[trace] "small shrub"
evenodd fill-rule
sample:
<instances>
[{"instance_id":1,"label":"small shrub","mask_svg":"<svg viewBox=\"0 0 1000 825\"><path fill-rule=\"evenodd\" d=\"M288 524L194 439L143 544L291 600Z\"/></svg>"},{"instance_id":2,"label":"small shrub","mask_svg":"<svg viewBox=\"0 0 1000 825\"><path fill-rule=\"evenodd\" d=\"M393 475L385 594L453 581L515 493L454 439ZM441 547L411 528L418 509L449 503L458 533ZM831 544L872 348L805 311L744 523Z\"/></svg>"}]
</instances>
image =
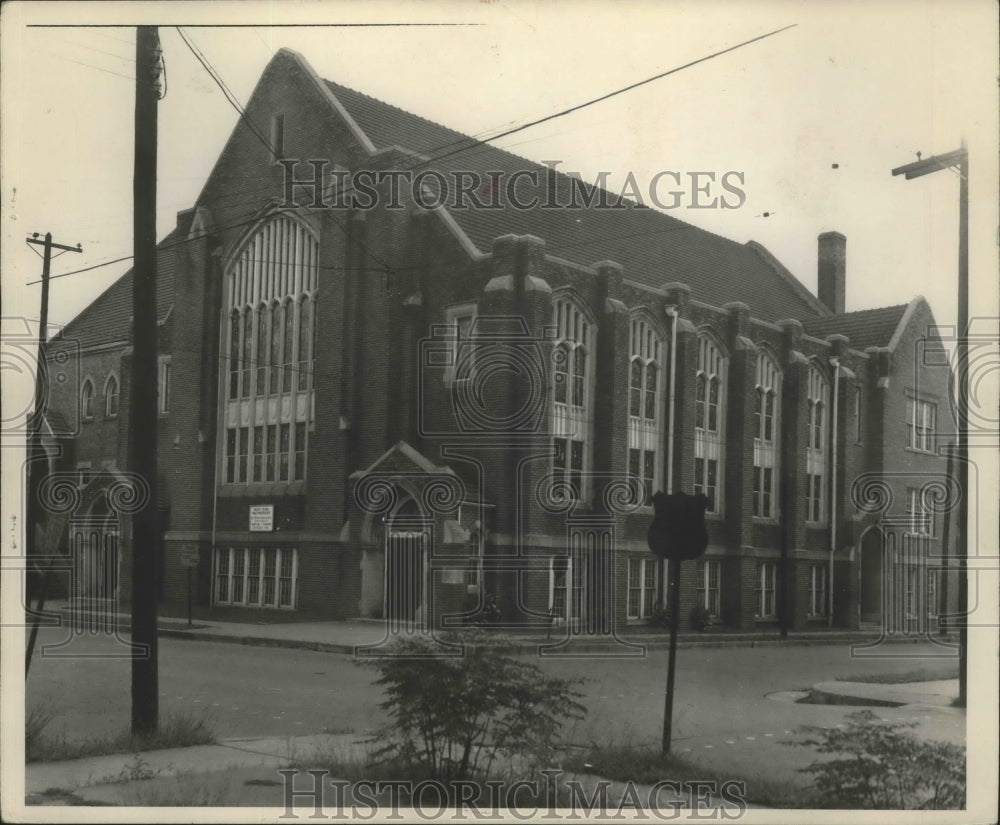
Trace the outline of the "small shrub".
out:
<instances>
[{"instance_id":1,"label":"small shrub","mask_svg":"<svg viewBox=\"0 0 1000 825\"><path fill-rule=\"evenodd\" d=\"M671 624L671 612L669 608L660 606L659 602L657 602L647 620L647 624L652 627L661 628L670 628Z\"/></svg>"},{"instance_id":2,"label":"small shrub","mask_svg":"<svg viewBox=\"0 0 1000 825\"><path fill-rule=\"evenodd\" d=\"M138 752L133 755L132 760L128 763L116 774L103 778L101 784L123 784L147 780L155 778L159 775L161 769L151 767L147 761Z\"/></svg>"},{"instance_id":3,"label":"small shrub","mask_svg":"<svg viewBox=\"0 0 1000 825\"><path fill-rule=\"evenodd\" d=\"M760 772L744 771L737 776L728 771L721 771L695 757L683 756L674 753L663 755L659 748L631 744L603 743L593 745L585 751L571 755L562 765L567 771L592 774L608 779L625 782L629 781L642 785L651 785L666 778L682 784L691 792L691 782L715 781L717 788L721 788L728 782L738 781L744 783L746 801L777 808L796 808L809 807L803 793L803 788L791 783L775 781Z\"/></svg>"},{"instance_id":4,"label":"small shrub","mask_svg":"<svg viewBox=\"0 0 1000 825\"><path fill-rule=\"evenodd\" d=\"M707 608L701 605L696 605L691 612L691 623L694 628L698 630L703 631L711 627L714 623L714 618Z\"/></svg>"},{"instance_id":5,"label":"small shrub","mask_svg":"<svg viewBox=\"0 0 1000 825\"><path fill-rule=\"evenodd\" d=\"M812 736L796 744L814 746L821 754L842 754L841 758L813 762L801 770L814 776L818 807L888 809L961 809L965 800L965 748L948 743L921 740L905 729L913 727L913 723L892 723L882 721L868 709L849 714L846 728L802 727L801 731Z\"/></svg>"},{"instance_id":6,"label":"small shrub","mask_svg":"<svg viewBox=\"0 0 1000 825\"><path fill-rule=\"evenodd\" d=\"M185 773L170 777L168 781L143 782L132 785L123 791L123 804L130 806L153 807L220 807L240 804L239 795L234 789L230 777L207 777L192 773Z\"/></svg>"},{"instance_id":7,"label":"small shrub","mask_svg":"<svg viewBox=\"0 0 1000 825\"><path fill-rule=\"evenodd\" d=\"M55 715L37 708L29 711L26 719L25 762L44 762L120 753L127 753L210 744L215 743L215 736L208 719L204 716L182 713L168 714L161 720L157 732L150 736L133 736L129 727L124 727L104 736L80 740L70 740L64 731L54 735L46 729Z\"/></svg>"},{"instance_id":8,"label":"small shrub","mask_svg":"<svg viewBox=\"0 0 1000 825\"><path fill-rule=\"evenodd\" d=\"M431 638L415 636L398 640L391 655L363 663L380 673L376 684L386 692L381 706L392 722L377 732L373 741L381 746L372 755L377 762L392 763L410 779L433 779L444 782L495 776L499 760L521 772L545 764L555 754L556 740L563 721L583 718L585 709L579 702L578 681L551 677L537 667L508 655L481 630L467 630L447 636L447 641L465 646L459 655L444 654Z\"/></svg>"},{"instance_id":9,"label":"small shrub","mask_svg":"<svg viewBox=\"0 0 1000 825\"><path fill-rule=\"evenodd\" d=\"M45 732L55 715L53 711L39 707L33 707L28 711L25 721L25 754L26 762L39 761L40 755L44 753L47 736Z\"/></svg>"}]
</instances>

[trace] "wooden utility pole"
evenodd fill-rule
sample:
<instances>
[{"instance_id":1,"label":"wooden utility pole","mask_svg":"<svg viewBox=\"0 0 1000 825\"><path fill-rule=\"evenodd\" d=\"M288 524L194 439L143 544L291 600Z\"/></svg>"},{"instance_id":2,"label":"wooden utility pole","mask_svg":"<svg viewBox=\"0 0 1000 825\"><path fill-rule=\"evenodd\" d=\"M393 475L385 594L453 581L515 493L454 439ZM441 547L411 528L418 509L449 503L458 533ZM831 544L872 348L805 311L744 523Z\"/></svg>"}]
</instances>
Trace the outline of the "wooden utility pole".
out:
<instances>
[{"instance_id":1,"label":"wooden utility pole","mask_svg":"<svg viewBox=\"0 0 1000 825\"><path fill-rule=\"evenodd\" d=\"M131 695L132 699L131 729L134 735L149 736L158 729L157 558L158 522L156 515L158 418L157 401L156 228L158 75L160 70L160 48L157 27L139 26L136 31L136 65L133 199L134 203L133 333L130 406L128 429L128 469L148 483L149 499L132 516L132 583L131 602L133 651Z\"/></svg>"},{"instance_id":2,"label":"wooden utility pole","mask_svg":"<svg viewBox=\"0 0 1000 825\"><path fill-rule=\"evenodd\" d=\"M33 412L29 421L28 456L26 486L27 493L25 546L27 560L37 558L36 533L40 520L39 486L44 474L44 452L41 441L41 436L44 419L47 374L46 373L45 346L47 339L50 270L53 249L78 253L82 252L81 244L73 247L53 242L51 233L46 233L43 240L38 239L37 233L31 238L26 239L27 243L43 246L43 257L42 284ZM45 566L25 656L25 679L29 669L36 641L41 613L44 608L51 571ZM49 548L45 548L47 555L51 555Z\"/></svg>"},{"instance_id":3,"label":"wooden utility pole","mask_svg":"<svg viewBox=\"0 0 1000 825\"><path fill-rule=\"evenodd\" d=\"M960 180L959 185L958 303L957 312L956 369L953 379L957 385L957 466L959 489L956 553L958 558L958 622L960 638L959 703L964 707L967 699L968 669L967 653L968 645L968 584L967 579L969 499L971 492L968 488L968 363L969 289L968 254L968 189L969 161L966 143L963 139L958 150L924 159L893 169L892 175L904 174L907 180L942 170L957 168Z\"/></svg>"}]
</instances>

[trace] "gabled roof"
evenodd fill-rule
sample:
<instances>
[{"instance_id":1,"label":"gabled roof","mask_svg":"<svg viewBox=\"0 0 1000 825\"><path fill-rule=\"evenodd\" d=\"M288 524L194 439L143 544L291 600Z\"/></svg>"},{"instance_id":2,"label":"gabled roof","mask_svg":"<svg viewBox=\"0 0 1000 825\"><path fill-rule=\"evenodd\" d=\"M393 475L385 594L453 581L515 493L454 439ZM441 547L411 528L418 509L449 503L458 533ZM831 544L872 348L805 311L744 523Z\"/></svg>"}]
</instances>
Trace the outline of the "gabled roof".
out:
<instances>
[{"instance_id":1,"label":"gabled roof","mask_svg":"<svg viewBox=\"0 0 1000 825\"><path fill-rule=\"evenodd\" d=\"M56 349L61 341L75 341L83 349L127 341L130 333L130 323L133 312L132 295L132 270L130 269L109 287L68 324L50 342L50 349ZM169 314L174 298L174 254L168 249L181 238L180 232L176 227L158 244L157 265L157 319L162 322Z\"/></svg>"},{"instance_id":2,"label":"gabled roof","mask_svg":"<svg viewBox=\"0 0 1000 825\"><path fill-rule=\"evenodd\" d=\"M840 334L848 337L850 348L862 351L868 347L888 347L903 320L909 304L870 309L803 320L804 331L809 335L822 339L831 334Z\"/></svg>"},{"instance_id":3,"label":"gabled roof","mask_svg":"<svg viewBox=\"0 0 1000 825\"><path fill-rule=\"evenodd\" d=\"M545 240L547 253L586 266L608 258L625 266L625 278L656 288L670 282L688 282L695 298L718 306L731 301L746 301L755 317L771 321L789 318L805 319L828 314L828 310L798 282L789 283L789 274L757 245L744 245L698 228L662 212L622 200L623 208L517 209L501 194L502 209L448 209L457 224L481 252L490 252L494 238L507 234L533 234ZM460 169L478 172L485 180L487 171L504 172L501 182L520 169L539 173L537 188L522 176L517 193L522 202L536 195L543 202L547 194L548 168L328 80L328 89L378 151L397 146L428 157L426 162L413 161L414 170L433 169L447 175ZM556 174L556 203L573 202L570 177ZM607 203L619 203L618 195L607 193ZM601 190L584 185L588 195ZM480 200L488 202L491 196L480 193Z\"/></svg>"},{"instance_id":4,"label":"gabled roof","mask_svg":"<svg viewBox=\"0 0 1000 825\"><path fill-rule=\"evenodd\" d=\"M359 480L374 474L383 479L391 479L396 477L405 483L408 478L418 482L423 475L428 477L445 475L454 477L461 490L459 503L482 503L478 485L468 483L463 479L448 465L435 465L432 461L406 442L401 440L391 447L365 469L356 471L349 476L353 479Z\"/></svg>"}]
</instances>

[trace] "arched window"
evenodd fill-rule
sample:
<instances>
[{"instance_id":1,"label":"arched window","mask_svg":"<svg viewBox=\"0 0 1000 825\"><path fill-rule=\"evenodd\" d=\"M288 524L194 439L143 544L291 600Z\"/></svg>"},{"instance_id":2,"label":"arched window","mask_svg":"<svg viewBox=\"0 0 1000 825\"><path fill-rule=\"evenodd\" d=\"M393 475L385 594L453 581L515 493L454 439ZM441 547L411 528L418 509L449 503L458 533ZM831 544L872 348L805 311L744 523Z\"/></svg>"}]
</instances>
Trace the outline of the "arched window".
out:
<instances>
[{"instance_id":1,"label":"arched window","mask_svg":"<svg viewBox=\"0 0 1000 825\"><path fill-rule=\"evenodd\" d=\"M645 504L650 504L653 493L659 488L661 473L661 399L660 381L663 346L663 341L652 325L641 317L634 317L630 325L629 403L628 439L629 457L629 475L642 479L645 490Z\"/></svg>"},{"instance_id":2,"label":"arched window","mask_svg":"<svg viewBox=\"0 0 1000 825\"><path fill-rule=\"evenodd\" d=\"M293 350L296 330L295 305L291 300L285 300L283 307L283 331L284 335L283 348L283 365L282 392L287 393L291 391L292 385L292 375L295 363Z\"/></svg>"},{"instance_id":3,"label":"arched window","mask_svg":"<svg viewBox=\"0 0 1000 825\"><path fill-rule=\"evenodd\" d=\"M755 398L754 462L753 493L753 516L773 519L777 515L778 505L777 495L778 481L778 444L781 374L778 364L771 354L762 350L757 355Z\"/></svg>"},{"instance_id":4,"label":"arched window","mask_svg":"<svg viewBox=\"0 0 1000 825\"><path fill-rule=\"evenodd\" d=\"M257 335L256 334L255 361L256 384L255 392L258 397L265 397L267 393L268 359L269 353L269 336L268 319L269 315L266 304L261 303L258 307L256 313Z\"/></svg>"},{"instance_id":5,"label":"arched window","mask_svg":"<svg viewBox=\"0 0 1000 825\"><path fill-rule=\"evenodd\" d=\"M594 333L593 325L580 307L568 297L555 299L553 307L553 324L558 332L554 349L552 431L555 453L552 467L571 487L576 498L583 500L587 495L585 475L590 466L591 436L593 417L593 403L591 385L592 360L590 356Z\"/></svg>"},{"instance_id":6,"label":"arched window","mask_svg":"<svg viewBox=\"0 0 1000 825\"><path fill-rule=\"evenodd\" d=\"M110 418L117 417L119 405L119 385L116 376L112 375L108 378L105 388L105 417Z\"/></svg>"},{"instance_id":7,"label":"arched window","mask_svg":"<svg viewBox=\"0 0 1000 825\"><path fill-rule=\"evenodd\" d=\"M229 375L228 403L222 413L227 431L224 444L225 484L244 484L304 481L306 472L306 444L313 406L311 378L315 356L314 333L318 280L319 243L305 224L283 215L259 226L232 262L227 273L227 299Z\"/></svg>"},{"instance_id":8,"label":"arched window","mask_svg":"<svg viewBox=\"0 0 1000 825\"><path fill-rule=\"evenodd\" d=\"M823 524L826 520L826 493L828 424L829 392L829 381L816 365L812 364L809 368L807 388L808 412L807 477L807 506L806 521L815 524Z\"/></svg>"},{"instance_id":9,"label":"arched window","mask_svg":"<svg viewBox=\"0 0 1000 825\"><path fill-rule=\"evenodd\" d=\"M91 419L93 416L93 408L94 386L89 378L84 381L81 390L81 414L83 419Z\"/></svg>"},{"instance_id":10,"label":"arched window","mask_svg":"<svg viewBox=\"0 0 1000 825\"><path fill-rule=\"evenodd\" d=\"M725 416L727 360L720 346L708 332L702 332L698 338L698 357L695 388L695 466L694 493L707 495L711 502L708 513L721 513L723 509L722 495L725 446Z\"/></svg>"},{"instance_id":11,"label":"arched window","mask_svg":"<svg viewBox=\"0 0 1000 825\"><path fill-rule=\"evenodd\" d=\"M241 390L241 397L247 398L251 396L251 378L253 363L253 312L249 307L244 309L241 315L242 321L242 329Z\"/></svg>"},{"instance_id":12,"label":"arched window","mask_svg":"<svg viewBox=\"0 0 1000 825\"><path fill-rule=\"evenodd\" d=\"M270 370L270 389L272 395L280 392L281 347L283 338L284 307L275 301L270 307L271 325Z\"/></svg>"},{"instance_id":13,"label":"arched window","mask_svg":"<svg viewBox=\"0 0 1000 825\"><path fill-rule=\"evenodd\" d=\"M230 340L229 356L230 360L229 379L229 396L230 400L239 398L240 356L241 351L240 344L240 335L241 331L240 316L238 310L233 310L229 315Z\"/></svg>"},{"instance_id":14,"label":"arched window","mask_svg":"<svg viewBox=\"0 0 1000 825\"><path fill-rule=\"evenodd\" d=\"M297 388L301 391L305 390L310 386L313 328L312 303L307 295L301 299L300 308L297 370Z\"/></svg>"}]
</instances>

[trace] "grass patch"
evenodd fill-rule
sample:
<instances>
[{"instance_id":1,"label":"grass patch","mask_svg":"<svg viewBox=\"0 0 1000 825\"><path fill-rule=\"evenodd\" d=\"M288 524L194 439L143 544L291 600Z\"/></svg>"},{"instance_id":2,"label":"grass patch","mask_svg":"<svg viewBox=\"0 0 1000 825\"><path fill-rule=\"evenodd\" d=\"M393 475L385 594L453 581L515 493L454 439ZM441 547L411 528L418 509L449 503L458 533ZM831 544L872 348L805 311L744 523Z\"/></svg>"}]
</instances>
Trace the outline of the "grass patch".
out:
<instances>
[{"instance_id":1,"label":"grass patch","mask_svg":"<svg viewBox=\"0 0 1000 825\"><path fill-rule=\"evenodd\" d=\"M425 766L415 766L398 757L387 758L379 752L379 743L374 740L366 740L356 745L330 745L303 757L293 756L287 767L302 771L325 769L331 777L353 783L362 780L371 783L406 781L415 788L424 781L435 778L428 773ZM524 760L511 759L509 763L496 763L488 775L480 773L467 777L467 782L479 786L481 796L476 803L485 810L490 809L493 797L487 789L487 781L499 783L499 810L506 810L507 792L519 780L527 781L534 786L520 786L513 798L519 808L569 807L571 800L569 788L561 781L555 784L553 797L549 799L544 776L536 769L524 764ZM388 806L398 803L402 807L414 805L426 810L434 810L439 807L452 808L459 804L457 799L450 797L442 799L434 791L412 800L406 787L397 789L367 790L380 806ZM368 806L370 801L353 799L350 786L344 792L343 805L358 803ZM455 786L444 781L441 785L446 794L455 791Z\"/></svg>"},{"instance_id":2,"label":"grass patch","mask_svg":"<svg viewBox=\"0 0 1000 825\"><path fill-rule=\"evenodd\" d=\"M203 716L197 716L185 713L169 714L161 720L158 731L153 736L133 736L128 726L104 736L78 740L70 740L64 731L57 733L50 732L49 728L55 717L53 712L34 707L27 715L25 734L25 752L26 762L46 762L123 753L131 753L208 744L215 744L216 738L209 721Z\"/></svg>"},{"instance_id":3,"label":"grass patch","mask_svg":"<svg viewBox=\"0 0 1000 825\"><path fill-rule=\"evenodd\" d=\"M567 771L592 774L609 779L651 785L661 780L670 779L686 786L689 781L715 781L718 788L735 778L728 773L724 775L713 769L690 759L672 754L665 756L656 748L625 745L593 746L592 748L570 757L563 766ZM775 808L811 808L808 788L775 781L759 774L746 774L738 778L746 785L745 801Z\"/></svg>"},{"instance_id":4,"label":"grass patch","mask_svg":"<svg viewBox=\"0 0 1000 825\"><path fill-rule=\"evenodd\" d=\"M231 782L226 779L216 780L193 773L175 775L166 781L157 782L153 781L134 784L124 790L122 804L129 806L154 807L221 807L239 804L239 797Z\"/></svg>"},{"instance_id":5,"label":"grass patch","mask_svg":"<svg viewBox=\"0 0 1000 825\"><path fill-rule=\"evenodd\" d=\"M908 671L867 674L855 674L837 677L836 681L844 681L860 683L881 684L897 684L935 681L958 678L959 674L957 665L953 667L940 667L936 668L924 667Z\"/></svg>"}]
</instances>

